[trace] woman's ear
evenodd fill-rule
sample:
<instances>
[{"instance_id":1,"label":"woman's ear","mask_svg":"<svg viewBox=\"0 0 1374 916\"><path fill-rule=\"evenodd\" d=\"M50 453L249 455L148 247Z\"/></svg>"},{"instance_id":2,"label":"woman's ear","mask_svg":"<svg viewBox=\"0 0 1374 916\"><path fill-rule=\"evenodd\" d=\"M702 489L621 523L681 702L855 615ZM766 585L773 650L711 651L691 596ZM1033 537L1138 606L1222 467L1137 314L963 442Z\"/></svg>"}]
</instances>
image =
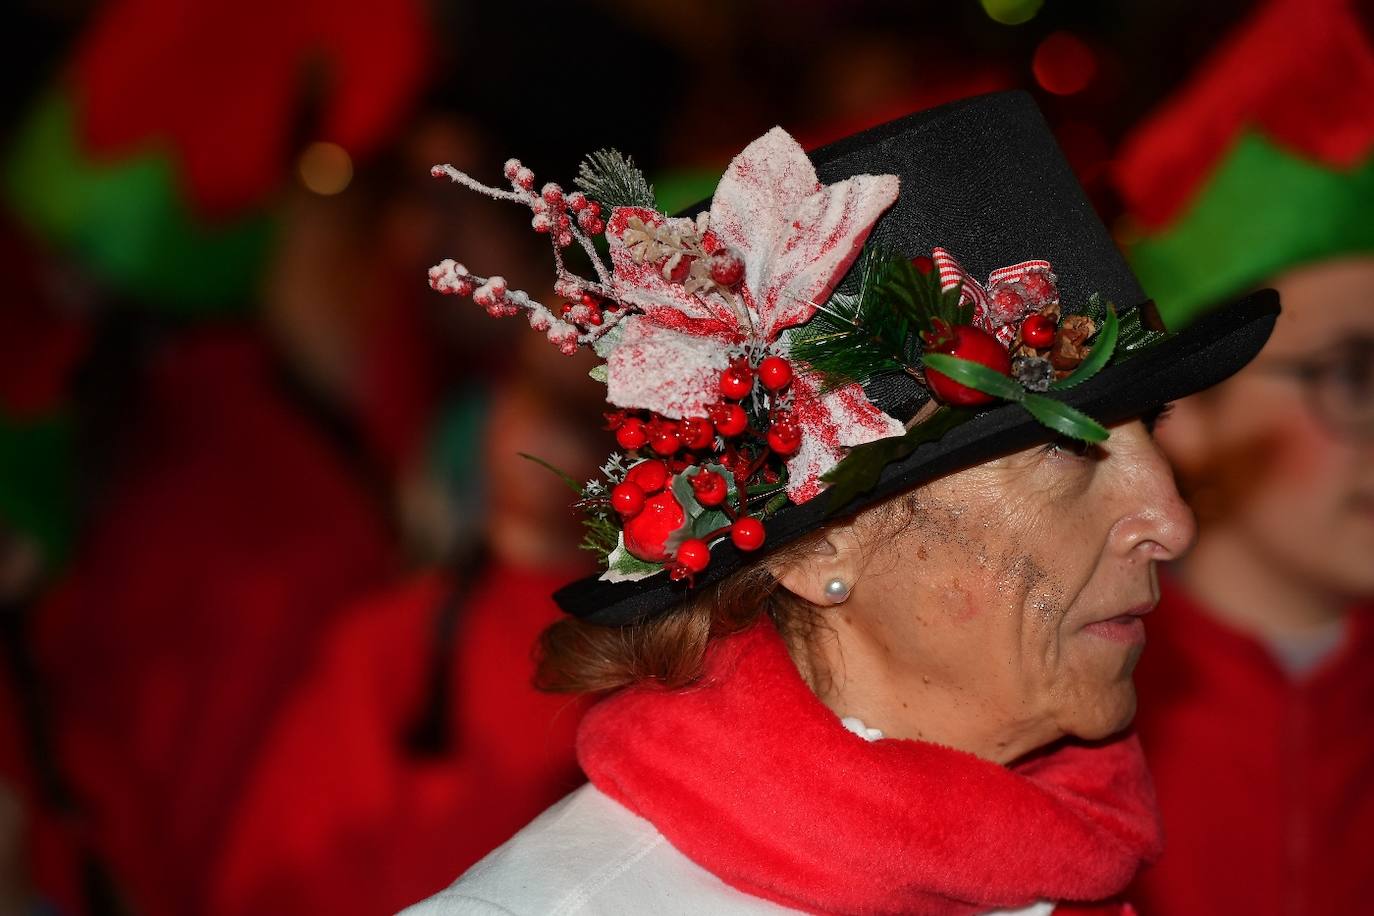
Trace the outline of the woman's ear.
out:
<instances>
[{"instance_id":1,"label":"woman's ear","mask_svg":"<svg viewBox=\"0 0 1374 916\"><path fill-rule=\"evenodd\" d=\"M862 556L853 526L839 525L827 528L811 549L772 570L782 587L798 597L814 605L823 606L837 604L846 600L862 572Z\"/></svg>"}]
</instances>

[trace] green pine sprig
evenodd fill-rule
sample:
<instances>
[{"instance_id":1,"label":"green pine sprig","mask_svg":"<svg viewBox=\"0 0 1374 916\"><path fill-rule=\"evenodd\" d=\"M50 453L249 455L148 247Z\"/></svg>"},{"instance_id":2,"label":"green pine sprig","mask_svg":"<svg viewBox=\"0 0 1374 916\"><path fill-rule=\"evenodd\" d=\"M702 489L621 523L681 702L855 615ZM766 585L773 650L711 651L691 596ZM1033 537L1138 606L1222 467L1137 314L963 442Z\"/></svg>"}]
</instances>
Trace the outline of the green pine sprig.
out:
<instances>
[{"instance_id":1,"label":"green pine sprig","mask_svg":"<svg viewBox=\"0 0 1374 916\"><path fill-rule=\"evenodd\" d=\"M920 379L920 334L938 334L942 323L946 328L972 321L972 305L961 305L959 290L942 291L936 270L923 273L908 260L871 246L865 248L858 270L858 288L854 294L836 293L791 340L791 356L809 365L820 376L827 391L852 382L864 386L883 375L906 373Z\"/></svg>"},{"instance_id":2,"label":"green pine sprig","mask_svg":"<svg viewBox=\"0 0 1374 916\"><path fill-rule=\"evenodd\" d=\"M582 161L574 184L590 198L598 202L607 212L616 207L636 207L657 210L658 206L654 191L641 170L635 166L632 160L614 149L601 149L590 154Z\"/></svg>"}]
</instances>

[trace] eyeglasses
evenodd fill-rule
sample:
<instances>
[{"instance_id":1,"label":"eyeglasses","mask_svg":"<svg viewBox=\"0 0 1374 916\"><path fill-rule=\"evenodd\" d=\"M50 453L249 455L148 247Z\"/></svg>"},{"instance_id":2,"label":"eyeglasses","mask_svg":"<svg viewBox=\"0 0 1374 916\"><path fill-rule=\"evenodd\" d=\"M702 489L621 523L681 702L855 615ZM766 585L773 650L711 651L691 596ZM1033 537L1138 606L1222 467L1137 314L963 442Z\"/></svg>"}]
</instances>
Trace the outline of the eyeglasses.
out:
<instances>
[{"instance_id":1,"label":"eyeglasses","mask_svg":"<svg viewBox=\"0 0 1374 916\"><path fill-rule=\"evenodd\" d=\"M1374 437L1374 337L1361 336L1352 338L1305 357L1283 360L1274 360L1255 365L1258 371L1293 377L1302 385L1314 414L1334 433L1344 438L1363 439Z\"/></svg>"}]
</instances>

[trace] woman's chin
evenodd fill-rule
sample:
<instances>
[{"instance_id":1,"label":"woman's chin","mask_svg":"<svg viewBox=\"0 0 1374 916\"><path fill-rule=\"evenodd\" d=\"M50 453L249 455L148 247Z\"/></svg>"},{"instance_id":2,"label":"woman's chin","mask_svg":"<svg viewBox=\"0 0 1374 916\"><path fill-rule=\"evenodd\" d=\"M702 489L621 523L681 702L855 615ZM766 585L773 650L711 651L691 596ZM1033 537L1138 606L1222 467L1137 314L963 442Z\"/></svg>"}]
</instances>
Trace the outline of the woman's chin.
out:
<instances>
[{"instance_id":1,"label":"woman's chin","mask_svg":"<svg viewBox=\"0 0 1374 916\"><path fill-rule=\"evenodd\" d=\"M1135 688L1128 678L1124 684L1118 683L1102 688L1090 703L1086 703L1072 718L1072 727L1065 730L1078 739L1088 741L1103 740L1127 729L1134 719L1137 705Z\"/></svg>"}]
</instances>

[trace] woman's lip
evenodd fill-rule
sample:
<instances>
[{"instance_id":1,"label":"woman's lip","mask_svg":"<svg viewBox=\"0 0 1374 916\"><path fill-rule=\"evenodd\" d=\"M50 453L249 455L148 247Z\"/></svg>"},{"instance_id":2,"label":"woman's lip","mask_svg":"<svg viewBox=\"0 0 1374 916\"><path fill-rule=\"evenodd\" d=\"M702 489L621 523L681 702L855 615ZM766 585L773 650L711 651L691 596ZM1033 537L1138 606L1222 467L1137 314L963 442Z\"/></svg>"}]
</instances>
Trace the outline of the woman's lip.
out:
<instances>
[{"instance_id":1,"label":"woman's lip","mask_svg":"<svg viewBox=\"0 0 1374 916\"><path fill-rule=\"evenodd\" d=\"M1145 628L1142 618L1155 609L1156 602L1152 600L1133 607L1113 617L1099 620L1084 626L1083 630L1096 636L1123 643L1143 643L1145 639Z\"/></svg>"},{"instance_id":2,"label":"woman's lip","mask_svg":"<svg viewBox=\"0 0 1374 916\"><path fill-rule=\"evenodd\" d=\"M1125 614L1112 618L1096 622L1083 627L1084 632L1115 642L1130 644L1143 644L1145 640L1145 627L1140 614Z\"/></svg>"}]
</instances>

